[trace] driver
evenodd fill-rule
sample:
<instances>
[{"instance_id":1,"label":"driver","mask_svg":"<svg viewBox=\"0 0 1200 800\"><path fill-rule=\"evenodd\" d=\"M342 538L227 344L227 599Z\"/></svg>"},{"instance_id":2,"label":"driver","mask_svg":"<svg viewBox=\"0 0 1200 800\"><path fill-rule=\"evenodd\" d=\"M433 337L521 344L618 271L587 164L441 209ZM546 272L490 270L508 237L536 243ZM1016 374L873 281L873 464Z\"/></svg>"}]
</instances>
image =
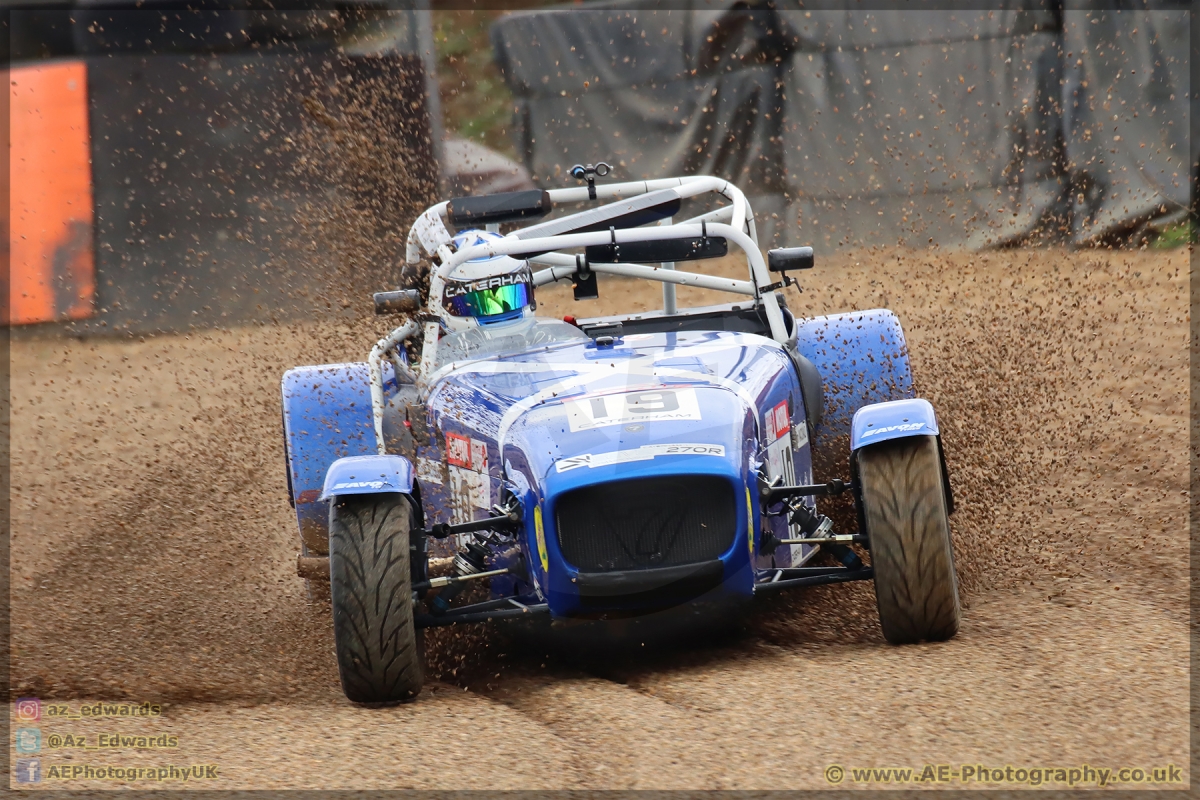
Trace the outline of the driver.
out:
<instances>
[{"instance_id":1,"label":"driver","mask_svg":"<svg viewBox=\"0 0 1200 800\"><path fill-rule=\"evenodd\" d=\"M474 259L463 263L446 281L443 293L444 322L451 333L439 341L436 360L439 366L466 359L483 358L522 351L531 347L587 338L578 328L558 320L538 319L533 312L536 308L532 270L527 262L506 256L494 256ZM504 239L499 233L468 229L456 235L453 240L455 250Z\"/></svg>"},{"instance_id":2,"label":"driver","mask_svg":"<svg viewBox=\"0 0 1200 800\"><path fill-rule=\"evenodd\" d=\"M532 271L527 262L500 255L473 259L462 264L446 282L443 294L443 306L449 315L448 324L453 330L463 330L479 325L485 325L522 319L536 309ZM453 247L457 250L504 239L499 233L469 229L453 237Z\"/></svg>"}]
</instances>

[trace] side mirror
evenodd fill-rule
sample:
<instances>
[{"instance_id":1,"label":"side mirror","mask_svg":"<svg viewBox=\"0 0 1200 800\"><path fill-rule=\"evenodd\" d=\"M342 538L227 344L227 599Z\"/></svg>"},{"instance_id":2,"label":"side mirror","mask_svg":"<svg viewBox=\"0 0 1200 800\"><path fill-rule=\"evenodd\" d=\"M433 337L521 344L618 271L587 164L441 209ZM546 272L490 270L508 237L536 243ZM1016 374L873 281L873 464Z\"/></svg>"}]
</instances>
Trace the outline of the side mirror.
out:
<instances>
[{"instance_id":1,"label":"side mirror","mask_svg":"<svg viewBox=\"0 0 1200 800\"><path fill-rule=\"evenodd\" d=\"M798 269L811 269L814 265L814 252L812 247L808 246L803 247L783 248L768 250L768 267L770 272L785 272Z\"/></svg>"},{"instance_id":2,"label":"side mirror","mask_svg":"<svg viewBox=\"0 0 1200 800\"><path fill-rule=\"evenodd\" d=\"M375 313L378 315L407 312L417 310L420 306L420 294L418 289L408 289L395 291L378 292L373 294Z\"/></svg>"}]
</instances>

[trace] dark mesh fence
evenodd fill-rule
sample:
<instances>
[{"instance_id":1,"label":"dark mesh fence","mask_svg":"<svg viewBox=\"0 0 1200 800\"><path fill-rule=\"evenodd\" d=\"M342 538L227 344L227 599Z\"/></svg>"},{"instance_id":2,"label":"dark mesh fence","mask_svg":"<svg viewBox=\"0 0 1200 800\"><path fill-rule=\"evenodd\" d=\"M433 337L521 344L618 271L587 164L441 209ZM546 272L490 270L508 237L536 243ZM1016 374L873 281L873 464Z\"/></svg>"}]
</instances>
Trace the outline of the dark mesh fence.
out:
<instances>
[{"instance_id":1,"label":"dark mesh fence","mask_svg":"<svg viewBox=\"0 0 1200 800\"><path fill-rule=\"evenodd\" d=\"M1185 215L1196 152L1188 137L1189 19L1185 3L1162 3L1130 9L1017 2L992 10L927 9L859 11L803 10L790 3L698 3L689 8L647 10L632 2L598 4L516 14L497 21L492 32L497 57L517 99L517 145L536 181L554 183L577 161L604 159L619 164L618 179L704 172L732 179L746 191L760 217L760 232L778 243L938 244L980 248L1032 240L1063 240L1078 244L1126 235Z\"/></svg>"}]
</instances>

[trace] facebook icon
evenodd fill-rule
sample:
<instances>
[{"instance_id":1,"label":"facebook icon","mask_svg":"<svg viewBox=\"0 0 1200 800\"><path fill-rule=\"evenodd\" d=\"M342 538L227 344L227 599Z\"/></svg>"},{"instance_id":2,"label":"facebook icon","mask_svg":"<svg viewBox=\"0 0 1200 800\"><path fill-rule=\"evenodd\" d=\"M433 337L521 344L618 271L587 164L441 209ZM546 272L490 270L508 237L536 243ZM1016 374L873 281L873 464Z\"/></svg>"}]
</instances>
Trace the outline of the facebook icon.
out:
<instances>
[{"instance_id":1,"label":"facebook icon","mask_svg":"<svg viewBox=\"0 0 1200 800\"><path fill-rule=\"evenodd\" d=\"M40 759L34 758L17 759L15 770L18 783L38 783L41 779L41 766Z\"/></svg>"}]
</instances>

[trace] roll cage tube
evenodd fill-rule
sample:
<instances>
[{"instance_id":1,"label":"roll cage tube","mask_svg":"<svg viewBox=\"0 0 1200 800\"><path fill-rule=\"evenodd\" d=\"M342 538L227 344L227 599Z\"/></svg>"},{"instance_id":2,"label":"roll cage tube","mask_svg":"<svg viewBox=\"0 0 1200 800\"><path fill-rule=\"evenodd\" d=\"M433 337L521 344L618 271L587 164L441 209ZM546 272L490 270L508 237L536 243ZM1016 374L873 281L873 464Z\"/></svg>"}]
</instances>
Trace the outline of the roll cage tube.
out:
<instances>
[{"instance_id":1,"label":"roll cage tube","mask_svg":"<svg viewBox=\"0 0 1200 800\"><path fill-rule=\"evenodd\" d=\"M588 268L596 272L660 281L660 282L722 291L749 296L757 296L756 286L753 282L719 277L646 265L621 263L617 264L589 263ZM569 277L577 270L574 258L570 256L570 265L553 266L534 273L534 285L540 286Z\"/></svg>"},{"instance_id":2,"label":"roll cage tube","mask_svg":"<svg viewBox=\"0 0 1200 800\"><path fill-rule=\"evenodd\" d=\"M710 176L691 176L673 178L595 185L596 199L621 199L664 189L688 187L689 192L680 194L681 199L708 192L714 192L724 195L733 204L685 222L716 221L726 214L730 215L729 220L743 219L750 235L757 242L756 228L749 204L740 189L728 181ZM448 221L448 211L449 201L443 201L427 209L410 229L406 242L406 262L412 266L420 260L421 243L418 232L423 219L438 218L443 224ZM549 189L550 200L555 203L591 202L587 187Z\"/></svg>"},{"instance_id":3,"label":"roll cage tube","mask_svg":"<svg viewBox=\"0 0 1200 800\"><path fill-rule=\"evenodd\" d=\"M723 223L704 223L638 228L558 235L550 237L520 240L510 237L466 248L452 254L432 275L427 310L432 314L439 313L441 295L447 278L462 264L469 260L500 255L519 256L523 254L614 243L618 244L706 236L723 237L740 247L747 256L754 292L736 282L684 271L660 269L626 264L599 264L589 265L594 271L637 276L656 280L683 283L755 295L764 307L772 337L782 344L788 340L784 319L774 290L762 292L760 287L769 286L771 282L765 259L751 238L745 233ZM427 337L422 357L422 369L427 357L436 355L436 338L432 343Z\"/></svg>"},{"instance_id":4,"label":"roll cage tube","mask_svg":"<svg viewBox=\"0 0 1200 800\"><path fill-rule=\"evenodd\" d=\"M394 357L395 348L418 330L418 324L414 321L410 320L377 342L370 353L368 362L374 431L376 435L378 454L387 455L383 432L383 416L385 405L382 365L383 358L390 357L398 381L417 383L417 376L398 358Z\"/></svg>"},{"instance_id":5,"label":"roll cage tube","mask_svg":"<svg viewBox=\"0 0 1200 800\"><path fill-rule=\"evenodd\" d=\"M406 261L411 264L419 262L422 247L435 250L442 264L431 277L421 364L416 375L394 356L397 347L420 328L412 319L376 343L369 358L373 420L379 454L387 454L383 434L384 398L382 364L384 357L392 359L398 381L420 384L431 375L428 371L435 361L445 280L463 263L473 258L529 254L530 261L551 266L535 274L536 286L566 277L575 270L575 256L553 252L560 249L624 243L652 241L711 235L733 241L747 255L751 281L743 281L638 264L590 264L594 271L660 281L667 284L688 285L757 297L765 312L772 337L782 343L787 341L786 327L775 291L762 292L759 287L770 286L770 275L757 243L756 228L750 207L741 190L727 181L706 175L601 185L595 187L596 199L618 199L673 188L681 200L711 191L722 194L732 203L680 223L648 228L632 228L586 233L572 233L521 240L514 237L453 252L448 245L450 236L444 227L448 212L449 200L432 206L411 226L406 243ZM588 187L550 189L551 202L589 202ZM743 221L737 228L724 222Z\"/></svg>"},{"instance_id":6,"label":"roll cage tube","mask_svg":"<svg viewBox=\"0 0 1200 800\"><path fill-rule=\"evenodd\" d=\"M680 270L670 270L638 264L588 264L593 271L688 285L759 297L767 311L767 320L775 342L787 342L787 331L774 290L760 291L771 283L766 261L750 237L732 226L719 223L661 225L653 228L627 228L620 230L600 230L584 234L565 234L537 239L504 239L464 248L450 256L432 275L427 309L432 313L438 313L440 295L447 279L462 263L477 258L490 258L494 255L513 255L517 257L524 253L593 245L679 239L686 237L720 236L735 243L745 253L750 265L750 281L742 281ZM564 269L575 270L575 255L563 255L561 264L534 273L534 283L541 285L569 275Z\"/></svg>"}]
</instances>

